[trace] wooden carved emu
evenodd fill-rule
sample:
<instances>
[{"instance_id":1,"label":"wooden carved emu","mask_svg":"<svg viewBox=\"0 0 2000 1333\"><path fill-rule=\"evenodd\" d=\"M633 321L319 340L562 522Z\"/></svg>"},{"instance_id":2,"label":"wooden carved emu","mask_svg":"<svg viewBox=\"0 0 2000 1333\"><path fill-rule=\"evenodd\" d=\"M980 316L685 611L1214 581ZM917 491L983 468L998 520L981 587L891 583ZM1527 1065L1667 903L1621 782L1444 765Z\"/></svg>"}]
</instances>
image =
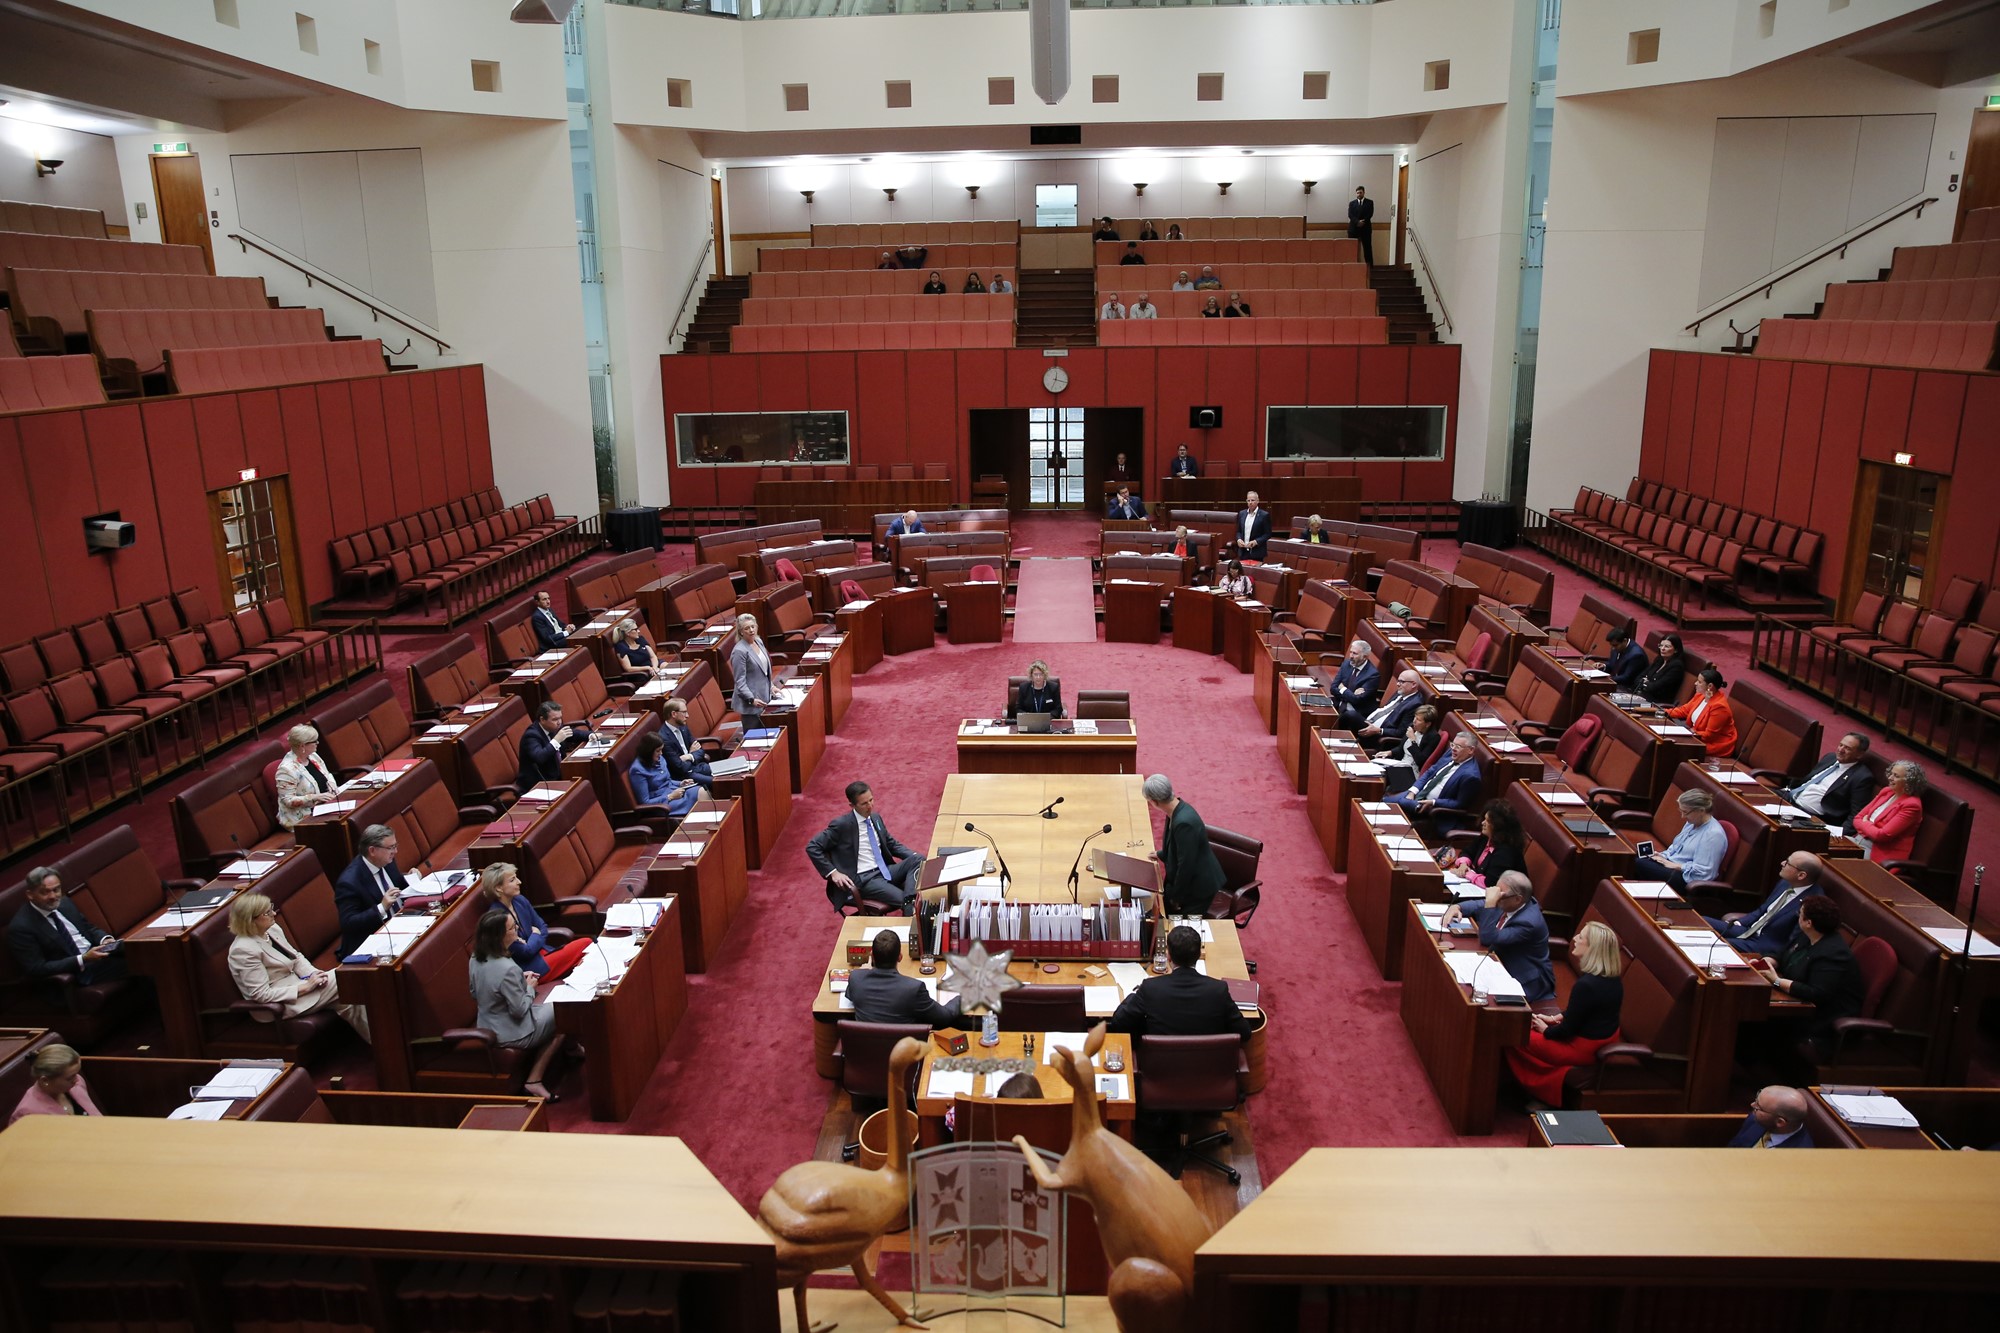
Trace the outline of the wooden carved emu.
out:
<instances>
[{"instance_id":1,"label":"wooden carved emu","mask_svg":"<svg viewBox=\"0 0 2000 1333\"><path fill-rule=\"evenodd\" d=\"M1015 1137L1037 1182L1045 1189L1073 1194L1091 1204L1111 1272L1106 1292L1120 1329L1130 1333L1182 1333L1193 1289L1193 1255L1212 1230L1178 1181L1103 1124L1094 1082L1092 1059L1103 1046L1106 1028L1101 1022L1088 1036L1082 1058L1060 1046L1049 1053L1051 1062L1073 1090L1071 1144L1052 1173L1023 1136Z\"/></svg>"},{"instance_id":2,"label":"wooden carved emu","mask_svg":"<svg viewBox=\"0 0 2000 1333\"><path fill-rule=\"evenodd\" d=\"M906 1037L892 1050L889 1061L888 1106L889 1138L885 1166L873 1171L842 1163L814 1160L796 1165L782 1173L759 1202L759 1221L775 1240L778 1284L792 1289L799 1333L811 1329L807 1307L807 1282L812 1273L848 1266L859 1284L906 1328L924 1328L882 1287L866 1263L866 1251L902 1213L908 1202L908 1145L912 1135L906 1091L909 1071L922 1056L924 1044Z\"/></svg>"}]
</instances>

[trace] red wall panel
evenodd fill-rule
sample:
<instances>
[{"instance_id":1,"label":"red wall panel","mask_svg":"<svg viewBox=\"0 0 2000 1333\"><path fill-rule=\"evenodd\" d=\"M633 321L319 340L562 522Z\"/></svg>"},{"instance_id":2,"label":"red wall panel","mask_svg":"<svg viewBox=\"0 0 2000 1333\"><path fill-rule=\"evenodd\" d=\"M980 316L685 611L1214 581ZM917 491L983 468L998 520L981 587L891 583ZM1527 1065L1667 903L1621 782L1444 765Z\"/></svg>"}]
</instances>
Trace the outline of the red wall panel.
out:
<instances>
[{"instance_id":1,"label":"red wall panel","mask_svg":"<svg viewBox=\"0 0 2000 1333\"><path fill-rule=\"evenodd\" d=\"M1071 348L1069 355L1061 360L1070 375L1070 385L1061 396L1065 407L1097 408L1108 405L1107 361L1105 348ZM1057 359L1045 357L1044 370Z\"/></svg>"},{"instance_id":2,"label":"red wall panel","mask_svg":"<svg viewBox=\"0 0 2000 1333\"><path fill-rule=\"evenodd\" d=\"M1756 391L1744 462L1743 506L1767 514L1776 514L1787 407L1793 363L1766 358L1758 364Z\"/></svg>"},{"instance_id":3,"label":"red wall panel","mask_svg":"<svg viewBox=\"0 0 2000 1333\"><path fill-rule=\"evenodd\" d=\"M858 404L855 418L850 424L853 457L876 461L882 477L888 477L888 459L900 460L902 445L908 434L908 380L907 353L902 351L863 352L852 357L855 366ZM696 470L680 473L683 480Z\"/></svg>"},{"instance_id":4,"label":"red wall panel","mask_svg":"<svg viewBox=\"0 0 2000 1333\"><path fill-rule=\"evenodd\" d=\"M418 490L410 497L417 507L428 508L443 503L461 493L446 493L444 475L445 435L439 412L438 376L414 376L404 378L409 393L412 424L416 434L418 470ZM462 448L462 429L457 437Z\"/></svg>"},{"instance_id":5,"label":"red wall panel","mask_svg":"<svg viewBox=\"0 0 2000 1333\"><path fill-rule=\"evenodd\" d=\"M1238 460L1260 459L1263 455L1264 437L1262 415L1258 408L1258 383L1257 348L1232 346L1212 349L1207 356L1207 376L1204 403L1222 407L1222 425L1208 433L1210 454Z\"/></svg>"},{"instance_id":6,"label":"red wall panel","mask_svg":"<svg viewBox=\"0 0 2000 1333\"><path fill-rule=\"evenodd\" d=\"M1870 371L1862 424L1861 443L1862 456L1872 461L1892 462L1894 453L1902 449L1907 439L1916 378L1914 370L1875 368Z\"/></svg>"},{"instance_id":7,"label":"red wall panel","mask_svg":"<svg viewBox=\"0 0 2000 1333\"><path fill-rule=\"evenodd\" d=\"M807 371L807 353L775 353L768 356L759 376L759 386L761 410L767 412L794 412L806 410L814 405L809 389Z\"/></svg>"},{"instance_id":8,"label":"red wall panel","mask_svg":"<svg viewBox=\"0 0 2000 1333\"><path fill-rule=\"evenodd\" d=\"M907 353L908 450L903 460L915 464L939 457L951 463L957 455L960 430L956 393L957 381L956 351L923 348ZM962 468L954 467L954 476L962 475Z\"/></svg>"},{"instance_id":9,"label":"red wall panel","mask_svg":"<svg viewBox=\"0 0 2000 1333\"><path fill-rule=\"evenodd\" d=\"M313 385L285 386L277 394L288 463L288 487L305 583L305 601L308 605L331 598L335 593L328 545L335 537L352 535L355 530L339 528L335 520L334 498L320 433L319 399Z\"/></svg>"},{"instance_id":10,"label":"red wall panel","mask_svg":"<svg viewBox=\"0 0 2000 1333\"><path fill-rule=\"evenodd\" d=\"M439 500L470 493L473 489L469 476L468 441L460 376L456 374L441 374L426 377L427 382L435 386L439 436L439 452L442 464L442 490Z\"/></svg>"},{"instance_id":11,"label":"red wall panel","mask_svg":"<svg viewBox=\"0 0 2000 1333\"><path fill-rule=\"evenodd\" d=\"M1726 409L1729 374L1735 359L1711 358L1702 359L1697 371L1695 431L1691 447L1684 461L1685 471L1677 485L1690 490L1706 484L1716 475L1721 433ZM1737 498L1734 494L1716 497L1733 503Z\"/></svg>"},{"instance_id":12,"label":"red wall panel","mask_svg":"<svg viewBox=\"0 0 2000 1333\"><path fill-rule=\"evenodd\" d=\"M260 476L268 477L284 473L289 465L276 389L259 389L236 393L246 457L246 466L258 469Z\"/></svg>"},{"instance_id":13,"label":"red wall panel","mask_svg":"<svg viewBox=\"0 0 2000 1333\"><path fill-rule=\"evenodd\" d=\"M483 366L461 367L458 378L464 408L463 417L466 432L465 453L469 469L468 489L474 493L494 487L494 476ZM517 501L532 497L517 496L508 498Z\"/></svg>"},{"instance_id":14,"label":"red wall panel","mask_svg":"<svg viewBox=\"0 0 2000 1333\"><path fill-rule=\"evenodd\" d=\"M1155 446L1155 457L1169 457L1183 438L1190 444L1190 453L1198 459L1208 462L1231 455L1224 453L1213 432L1189 427L1189 408L1210 403L1207 375L1208 360L1205 348L1162 347L1157 350L1157 378L1155 391L1159 417Z\"/></svg>"},{"instance_id":15,"label":"red wall panel","mask_svg":"<svg viewBox=\"0 0 2000 1333\"><path fill-rule=\"evenodd\" d=\"M56 534L37 518L22 457L18 418L0 417L0 557L13 583L7 603L7 628L0 636L9 644L50 631L60 623L56 618L51 586L45 575L42 544Z\"/></svg>"},{"instance_id":16,"label":"red wall panel","mask_svg":"<svg viewBox=\"0 0 2000 1333\"><path fill-rule=\"evenodd\" d=\"M117 606L126 606L170 592L161 520L156 502L141 413L135 402L88 410L80 416L96 481L96 500L102 510L115 510L136 528L134 546L99 559L109 567Z\"/></svg>"},{"instance_id":17,"label":"red wall panel","mask_svg":"<svg viewBox=\"0 0 2000 1333\"><path fill-rule=\"evenodd\" d=\"M202 479L200 447L196 432L194 399L147 401L141 406L170 582L175 589L198 587L210 593L211 605L220 605L220 590L206 494Z\"/></svg>"},{"instance_id":18,"label":"red wall panel","mask_svg":"<svg viewBox=\"0 0 2000 1333\"><path fill-rule=\"evenodd\" d=\"M403 504L395 492L382 391L373 380L346 381L352 412L352 432L343 440L324 428L323 435L333 476L354 475L362 491L364 510L368 524L385 523L414 507ZM351 451L353 472L342 473L336 461Z\"/></svg>"},{"instance_id":19,"label":"red wall panel","mask_svg":"<svg viewBox=\"0 0 2000 1333\"><path fill-rule=\"evenodd\" d=\"M1774 515L1784 522L1813 527L1813 501L1830 367L1823 364L1789 362L1791 371L1779 471L1782 480L1778 488Z\"/></svg>"},{"instance_id":20,"label":"red wall panel","mask_svg":"<svg viewBox=\"0 0 2000 1333\"><path fill-rule=\"evenodd\" d=\"M249 465L244 439L238 396L234 394L213 394L196 397L193 402L197 446L201 460L200 479L205 491L213 491L238 483L240 471Z\"/></svg>"},{"instance_id":21,"label":"red wall panel","mask_svg":"<svg viewBox=\"0 0 2000 1333\"><path fill-rule=\"evenodd\" d=\"M1859 367L1839 365L1830 368L1821 432L1819 461L1813 476L1812 505L1809 526L1825 535L1825 544L1832 558L1821 561L1821 591L1830 596L1837 595L1848 543L1855 490L1862 418L1868 393L1869 370Z\"/></svg>"},{"instance_id":22,"label":"red wall panel","mask_svg":"<svg viewBox=\"0 0 2000 1333\"><path fill-rule=\"evenodd\" d=\"M1642 419L1639 476L1655 479L1660 476L1666 449L1672 378L1675 359L1673 352L1656 348L1649 355L1648 387Z\"/></svg>"},{"instance_id":23,"label":"red wall panel","mask_svg":"<svg viewBox=\"0 0 2000 1333\"><path fill-rule=\"evenodd\" d=\"M1964 465L1955 471L1943 527L1936 587L1942 588L1951 575L1960 574L2000 586L2000 539L1996 539L1996 514L2000 514L2000 466L1995 466L1994 442L2000 439L2000 376L1966 376L1967 389L1960 424L1959 445L1955 455ZM1917 466L1929 467L1922 453L1918 454Z\"/></svg>"},{"instance_id":24,"label":"red wall panel","mask_svg":"<svg viewBox=\"0 0 2000 1333\"><path fill-rule=\"evenodd\" d=\"M1667 389L1670 394L1666 448L1659 472L1652 478L1677 487L1684 487L1687 481L1689 456L1692 451L1697 410L1701 357L1692 353L1677 353L1672 356L1673 373Z\"/></svg>"},{"instance_id":25,"label":"red wall panel","mask_svg":"<svg viewBox=\"0 0 2000 1333\"><path fill-rule=\"evenodd\" d=\"M1902 446L1916 455L1916 465L1930 471L1951 472L1955 470L1961 420L1970 379L1958 374L1917 372L1912 400L1908 431Z\"/></svg>"},{"instance_id":26,"label":"red wall panel","mask_svg":"<svg viewBox=\"0 0 2000 1333\"><path fill-rule=\"evenodd\" d=\"M671 468L677 446L676 414L701 414L709 411L711 404L709 364L717 358L706 355L662 356L662 377L665 413L666 446ZM673 470L672 494L675 503L693 506L717 505L719 468L696 468L683 471Z\"/></svg>"},{"instance_id":27,"label":"red wall panel","mask_svg":"<svg viewBox=\"0 0 2000 1333\"><path fill-rule=\"evenodd\" d=\"M353 445L354 429L353 403L345 381L315 385L318 408L318 430L329 483L329 493L332 503L335 534L351 534L386 522L397 515L370 508L359 484L358 461Z\"/></svg>"},{"instance_id":28,"label":"red wall panel","mask_svg":"<svg viewBox=\"0 0 2000 1333\"><path fill-rule=\"evenodd\" d=\"M380 385L392 489L398 514L424 509L419 452L407 383L401 376L392 376L373 382Z\"/></svg>"},{"instance_id":29,"label":"red wall panel","mask_svg":"<svg viewBox=\"0 0 2000 1333\"><path fill-rule=\"evenodd\" d=\"M1725 386L1722 431L1718 445L1713 496L1739 504L1744 503L1745 471L1749 449L1759 371L1756 363L1750 357L1736 357L1729 363Z\"/></svg>"},{"instance_id":30,"label":"red wall panel","mask_svg":"<svg viewBox=\"0 0 2000 1333\"><path fill-rule=\"evenodd\" d=\"M99 502L80 411L27 414L19 420L21 450L28 486L42 530L44 566L57 615L71 623L108 613L116 604L108 557L87 555L81 519L109 507Z\"/></svg>"}]
</instances>

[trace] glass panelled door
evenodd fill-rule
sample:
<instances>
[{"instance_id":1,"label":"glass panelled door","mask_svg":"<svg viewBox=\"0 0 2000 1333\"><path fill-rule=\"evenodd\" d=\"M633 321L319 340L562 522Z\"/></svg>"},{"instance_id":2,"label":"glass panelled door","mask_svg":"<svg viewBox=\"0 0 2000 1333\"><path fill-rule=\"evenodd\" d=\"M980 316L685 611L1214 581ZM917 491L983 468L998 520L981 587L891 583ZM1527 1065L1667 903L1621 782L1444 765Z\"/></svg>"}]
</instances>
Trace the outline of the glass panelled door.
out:
<instances>
[{"instance_id":1,"label":"glass panelled door","mask_svg":"<svg viewBox=\"0 0 2000 1333\"><path fill-rule=\"evenodd\" d=\"M1084 443L1084 408L1030 408L1029 413L1029 504L1036 507L1061 508L1081 508L1084 497L1083 457Z\"/></svg>"},{"instance_id":2,"label":"glass panelled door","mask_svg":"<svg viewBox=\"0 0 2000 1333\"><path fill-rule=\"evenodd\" d=\"M1926 585L1931 571L1947 480L1939 475L1905 467L1866 466L1873 472L1876 492L1868 533L1862 588L1886 594L1892 597L1921 602L1926 600Z\"/></svg>"}]
</instances>

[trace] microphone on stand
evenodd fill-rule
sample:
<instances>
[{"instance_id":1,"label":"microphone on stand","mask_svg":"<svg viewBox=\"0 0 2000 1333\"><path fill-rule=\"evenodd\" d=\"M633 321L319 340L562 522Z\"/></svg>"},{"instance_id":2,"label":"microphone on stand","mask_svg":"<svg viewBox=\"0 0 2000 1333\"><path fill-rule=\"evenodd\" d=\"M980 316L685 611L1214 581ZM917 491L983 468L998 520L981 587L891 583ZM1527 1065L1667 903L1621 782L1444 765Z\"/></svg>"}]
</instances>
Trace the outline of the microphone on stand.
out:
<instances>
[{"instance_id":1,"label":"microphone on stand","mask_svg":"<svg viewBox=\"0 0 2000 1333\"><path fill-rule=\"evenodd\" d=\"M1008 884L1013 880L1003 854L994 839L969 820L964 825L965 831L972 832L985 839L993 848L1001 877L1003 895Z\"/></svg>"},{"instance_id":2,"label":"microphone on stand","mask_svg":"<svg viewBox=\"0 0 2000 1333\"><path fill-rule=\"evenodd\" d=\"M1059 818L1053 808L1063 803L1064 797L1058 796L1038 812L1043 819L1054 819Z\"/></svg>"},{"instance_id":3,"label":"microphone on stand","mask_svg":"<svg viewBox=\"0 0 2000 1333\"><path fill-rule=\"evenodd\" d=\"M1106 823L1102 828L1091 833L1081 843L1066 881L1071 894L1073 904L1078 902L1080 897L1080 878L1079 871L1082 855L1092 841L1113 831L1113 825Z\"/></svg>"}]
</instances>

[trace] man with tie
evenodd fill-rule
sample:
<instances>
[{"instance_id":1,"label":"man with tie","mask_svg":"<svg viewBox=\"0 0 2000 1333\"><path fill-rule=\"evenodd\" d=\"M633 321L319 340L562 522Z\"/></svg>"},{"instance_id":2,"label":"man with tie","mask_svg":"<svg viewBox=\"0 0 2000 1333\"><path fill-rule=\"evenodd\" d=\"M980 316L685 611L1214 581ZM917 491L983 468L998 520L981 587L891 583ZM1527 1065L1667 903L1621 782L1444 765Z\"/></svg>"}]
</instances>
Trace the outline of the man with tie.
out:
<instances>
[{"instance_id":1,"label":"man with tie","mask_svg":"<svg viewBox=\"0 0 2000 1333\"><path fill-rule=\"evenodd\" d=\"M1241 559L1263 561L1271 531L1271 518L1269 512L1262 509L1258 492L1252 491L1246 494L1245 507L1236 517L1234 544Z\"/></svg>"},{"instance_id":2,"label":"man with tie","mask_svg":"<svg viewBox=\"0 0 2000 1333\"><path fill-rule=\"evenodd\" d=\"M1762 1089L1753 1101L1743 1124L1727 1146L1731 1148L1812 1148L1816 1146L1805 1125L1808 1103L1806 1094L1796 1088L1774 1085Z\"/></svg>"},{"instance_id":3,"label":"man with tie","mask_svg":"<svg viewBox=\"0 0 2000 1333\"><path fill-rule=\"evenodd\" d=\"M340 957L354 953L379 925L391 918L399 909L401 893L407 888L407 880L396 864L398 845L396 833L384 824L366 826L359 835L360 854L341 872L334 885L334 897L341 927Z\"/></svg>"},{"instance_id":4,"label":"man with tie","mask_svg":"<svg viewBox=\"0 0 2000 1333\"><path fill-rule=\"evenodd\" d=\"M1352 729L1361 725L1375 706L1381 691L1380 671L1372 661L1369 648L1365 641L1356 639L1351 641L1332 682L1330 692L1339 711L1342 724Z\"/></svg>"},{"instance_id":5,"label":"man with tie","mask_svg":"<svg viewBox=\"0 0 2000 1333\"><path fill-rule=\"evenodd\" d=\"M1840 738L1831 754L1822 756L1804 781L1781 793L1792 803L1836 829L1850 825L1855 815L1864 810L1879 792L1880 783L1874 772L1864 760L1870 745L1868 738L1857 733L1848 733Z\"/></svg>"},{"instance_id":6,"label":"man with tie","mask_svg":"<svg viewBox=\"0 0 2000 1333\"><path fill-rule=\"evenodd\" d=\"M1709 924L1740 953L1776 956L1792 942L1804 899L1822 892L1817 884L1823 868L1820 858L1810 853L1801 851L1792 853L1781 866L1779 882L1770 895L1756 908L1748 912L1728 914L1720 918L1703 917Z\"/></svg>"},{"instance_id":7,"label":"man with tie","mask_svg":"<svg viewBox=\"0 0 2000 1333\"><path fill-rule=\"evenodd\" d=\"M1146 516L1146 509L1142 502L1131 495L1129 486L1120 484L1106 515L1111 519L1128 521L1143 520Z\"/></svg>"},{"instance_id":8,"label":"man with tie","mask_svg":"<svg viewBox=\"0 0 2000 1333\"><path fill-rule=\"evenodd\" d=\"M1373 267L1372 246L1372 225L1375 209L1374 201L1367 197L1365 187L1356 187L1355 198L1347 204L1348 236L1360 242L1364 264Z\"/></svg>"},{"instance_id":9,"label":"man with tie","mask_svg":"<svg viewBox=\"0 0 2000 1333\"><path fill-rule=\"evenodd\" d=\"M858 781L848 784L845 794L851 808L848 815L838 816L808 842L805 852L814 868L827 882L827 896L837 910L853 899L864 899L911 911L919 892L910 879L923 860L921 854L897 841L874 810L874 798L868 783Z\"/></svg>"},{"instance_id":10,"label":"man with tie","mask_svg":"<svg viewBox=\"0 0 2000 1333\"><path fill-rule=\"evenodd\" d=\"M1443 923L1447 929L1461 917L1476 923L1479 940L1521 985L1530 1004L1555 996L1554 976L1548 946L1548 931L1527 874L1508 870L1486 889L1484 904L1468 907L1455 903L1444 912Z\"/></svg>"},{"instance_id":11,"label":"man with tie","mask_svg":"<svg viewBox=\"0 0 2000 1333\"><path fill-rule=\"evenodd\" d=\"M1176 454L1170 466L1170 476L1178 478L1198 478L1200 474L1197 461L1190 455L1187 445L1183 442L1177 446Z\"/></svg>"},{"instance_id":12,"label":"man with tie","mask_svg":"<svg viewBox=\"0 0 2000 1333\"><path fill-rule=\"evenodd\" d=\"M95 985L124 978L129 972L117 938L90 921L65 894L59 873L49 865L32 868L26 876L27 906L15 914L7 928L9 951L20 971L32 979L52 981L63 974L74 974L80 985Z\"/></svg>"},{"instance_id":13,"label":"man with tie","mask_svg":"<svg viewBox=\"0 0 2000 1333\"><path fill-rule=\"evenodd\" d=\"M1357 737L1364 748L1376 753L1394 749L1403 743L1411 718L1423 701L1419 688L1420 676L1415 670L1405 670L1396 677L1394 690L1373 710L1362 719L1362 725L1355 729Z\"/></svg>"},{"instance_id":14,"label":"man with tie","mask_svg":"<svg viewBox=\"0 0 2000 1333\"><path fill-rule=\"evenodd\" d=\"M551 594L544 589L535 595L535 607L530 617L530 623L538 644L544 652L565 647L571 628L563 623L553 612Z\"/></svg>"},{"instance_id":15,"label":"man with tie","mask_svg":"<svg viewBox=\"0 0 2000 1333\"><path fill-rule=\"evenodd\" d=\"M1619 691L1636 695L1640 677L1650 664L1644 649L1634 641L1632 627L1628 624L1613 628L1607 635L1608 651L1605 658L1605 670L1613 679Z\"/></svg>"},{"instance_id":16,"label":"man with tie","mask_svg":"<svg viewBox=\"0 0 2000 1333\"><path fill-rule=\"evenodd\" d=\"M1401 809L1414 821L1427 820L1444 832L1470 819L1481 793L1482 773L1475 757L1475 747L1470 731L1461 731L1454 735L1448 752L1434 756L1430 766L1410 789L1386 798Z\"/></svg>"},{"instance_id":17,"label":"man with tie","mask_svg":"<svg viewBox=\"0 0 2000 1333\"><path fill-rule=\"evenodd\" d=\"M662 738L666 743L664 753L672 777L679 781L693 780L700 786L702 799L710 797L713 778L706 752L691 734L688 702L679 698L669 698L664 705L663 714Z\"/></svg>"},{"instance_id":18,"label":"man with tie","mask_svg":"<svg viewBox=\"0 0 2000 1333\"><path fill-rule=\"evenodd\" d=\"M535 721L523 732L519 748L519 768L516 781L516 790L524 793L543 781L558 781L562 777L560 765L563 749L576 738L574 729L563 724L563 709L560 703L549 699L537 707Z\"/></svg>"}]
</instances>

